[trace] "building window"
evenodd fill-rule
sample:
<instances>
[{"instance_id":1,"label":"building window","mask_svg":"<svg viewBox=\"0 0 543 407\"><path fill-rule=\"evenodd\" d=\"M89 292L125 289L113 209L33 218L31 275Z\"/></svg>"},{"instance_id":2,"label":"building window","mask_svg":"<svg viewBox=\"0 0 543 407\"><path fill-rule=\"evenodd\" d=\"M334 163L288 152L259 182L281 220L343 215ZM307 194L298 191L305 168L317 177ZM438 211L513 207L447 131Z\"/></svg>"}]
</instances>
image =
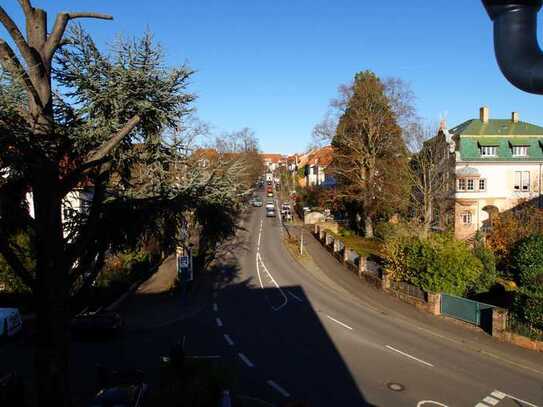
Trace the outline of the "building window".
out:
<instances>
[{"instance_id":1,"label":"building window","mask_svg":"<svg viewBox=\"0 0 543 407\"><path fill-rule=\"evenodd\" d=\"M458 191L465 191L466 189L466 179L461 178L459 179L458 180Z\"/></svg>"},{"instance_id":2,"label":"building window","mask_svg":"<svg viewBox=\"0 0 543 407\"><path fill-rule=\"evenodd\" d=\"M475 184L474 179L467 179L467 190L470 191L474 191L475 189Z\"/></svg>"},{"instance_id":3,"label":"building window","mask_svg":"<svg viewBox=\"0 0 543 407\"><path fill-rule=\"evenodd\" d=\"M513 157L527 157L528 155L528 146L513 146L512 149L512 153Z\"/></svg>"},{"instance_id":4,"label":"building window","mask_svg":"<svg viewBox=\"0 0 543 407\"><path fill-rule=\"evenodd\" d=\"M461 219L463 224L466 225L471 225L472 223L472 214L470 211L466 211L461 214Z\"/></svg>"},{"instance_id":5,"label":"building window","mask_svg":"<svg viewBox=\"0 0 543 407\"><path fill-rule=\"evenodd\" d=\"M479 182L479 191L486 191L486 179L480 179Z\"/></svg>"},{"instance_id":6,"label":"building window","mask_svg":"<svg viewBox=\"0 0 543 407\"><path fill-rule=\"evenodd\" d=\"M495 146L482 146L480 150L481 150L481 156L484 157L496 157L497 153L497 147Z\"/></svg>"},{"instance_id":7,"label":"building window","mask_svg":"<svg viewBox=\"0 0 543 407\"><path fill-rule=\"evenodd\" d=\"M530 172L528 171L515 171L514 176L514 191L529 192L530 190Z\"/></svg>"}]
</instances>

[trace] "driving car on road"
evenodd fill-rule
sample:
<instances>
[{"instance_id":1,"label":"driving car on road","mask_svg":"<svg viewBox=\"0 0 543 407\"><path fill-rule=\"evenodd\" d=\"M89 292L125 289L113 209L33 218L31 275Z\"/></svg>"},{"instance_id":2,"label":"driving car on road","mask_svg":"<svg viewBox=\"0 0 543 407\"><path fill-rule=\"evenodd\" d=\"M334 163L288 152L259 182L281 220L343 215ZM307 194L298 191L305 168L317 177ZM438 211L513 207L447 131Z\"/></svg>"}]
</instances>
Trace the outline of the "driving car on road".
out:
<instances>
[{"instance_id":1,"label":"driving car on road","mask_svg":"<svg viewBox=\"0 0 543 407\"><path fill-rule=\"evenodd\" d=\"M266 217L274 217L276 216L275 209L273 208L267 208L266 213Z\"/></svg>"},{"instance_id":2,"label":"driving car on road","mask_svg":"<svg viewBox=\"0 0 543 407\"><path fill-rule=\"evenodd\" d=\"M266 207L267 211L269 209L275 209L275 204L273 200L272 199L268 199L266 202Z\"/></svg>"},{"instance_id":3,"label":"driving car on road","mask_svg":"<svg viewBox=\"0 0 543 407\"><path fill-rule=\"evenodd\" d=\"M253 198L252 205L255 207L262 207L263 205L262 199L258 196Z\"/></svg>"}]
</instances>

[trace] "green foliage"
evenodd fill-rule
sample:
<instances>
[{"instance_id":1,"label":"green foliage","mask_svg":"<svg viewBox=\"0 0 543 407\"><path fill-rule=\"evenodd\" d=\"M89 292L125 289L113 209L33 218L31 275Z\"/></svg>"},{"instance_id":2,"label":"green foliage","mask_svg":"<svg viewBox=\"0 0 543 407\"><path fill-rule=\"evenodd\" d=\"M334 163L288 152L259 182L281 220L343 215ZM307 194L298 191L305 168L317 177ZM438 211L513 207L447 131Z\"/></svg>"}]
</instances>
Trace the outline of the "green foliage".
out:
<instances>
[{"instance_id":1,"label":"green foliage","mask_svg":"<svg viewBox=\"0 0 543 407\"><path fill-rule=\"evenodd\" d=\"M465 242L457 240L447 234L436 234L426 238L415 236L403 236L387 241L385 245L387 271L391 272L396 280L408 282L429 292L445 292L450 294L462 296L470 289L475 286L484 268L482 262L471 252L470 248Z\"/></svg>"},{"instance_id":2,"label":"green foliage","mask_svg":"<svg viewBox=\"0 0 543 407\"><path fill-rule=\"evenodd\" d=\"M517 282L521 288L537 296L543 297L543 235L532 235L522 240L518 243L514 252L512 261Z\"/></svg>"},{"instance_id":3,"label":"green foliage","mask_svg":"<svg viewBox=\"0 0 543 407\"><path fill-rule=\"evenodd\" d=\"M491 249L485 246L483 242L477 242L474 248L473 253L481 262L483 266L483 270L473 287L473 291L476 293L488 292L496 283L498 276L496 268L496 259L494 254Z\"/></svg>"},{"instance_id":4,"label":"green foliage","mask_svg":"<svg viewBox=\"0 0 543 407\"><path fill-rule=\"evenodd\" d=\"M19 294L30 292L30 288L25 284L17 274L16 275L0 253L0 284L4 285L7 292ZM11 242L12 246L16 246L18 252L22 255L20 256L23 260L23 263L27 270L31 270L33 275L35 268L35 264L32 246L31 248L30 240L27 234L20 232L14 236Z\"/></svg>"},{"instance_id":5,"label":"green foliage","mask_svg":"<svg viewBox=\"0 0 543 407\"><path fill-rule=\"evenodd\" d=\"M114 285L118 285L129 286L135 282L148 277L151 273L153 266L151 263L151 254L142 250L137 251L128 251L119 253L109 257L106 261L104 269L99 275L96 281L96 286L101 287L110 287Z\"/></svg>"},{"instance_id":6,"label":"green foliage","mask_svg":"<svg viewBox=\"0 0 543 407\"><path fill-rule=\"evenodd\" d=\"M543 235L538 234L527 237L519 241L515 247L511 262L515 277L519 287L519 291L516 296L514 304L513 311L518 318L539 329L543 329Z\"/></svg>"}]
</instances>

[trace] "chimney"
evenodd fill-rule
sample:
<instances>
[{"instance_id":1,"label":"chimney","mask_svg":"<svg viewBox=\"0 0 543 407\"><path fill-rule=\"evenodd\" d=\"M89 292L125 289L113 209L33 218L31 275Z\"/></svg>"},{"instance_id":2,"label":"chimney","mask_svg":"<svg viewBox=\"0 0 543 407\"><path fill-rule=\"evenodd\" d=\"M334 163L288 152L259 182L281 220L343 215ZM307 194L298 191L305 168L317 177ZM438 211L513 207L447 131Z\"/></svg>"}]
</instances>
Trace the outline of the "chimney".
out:
<instances>
[{"instance_id":1,"label":"chimney","mask_svg":"<svg viewBox=\"0 0 543 407\"><path fill-rule=\"evenodd\" d=\"M517 112L512 112L512 116L511 121L514 123L518 123L519 121L519 113Z\"/></svg>"},{"instance_id":2,"label":"chimney","mask_svg":"<svg viewBox=\"0 0 543 407\"><path fill-rule=\"evenodd\" d=\"M485 106L484 106L480 108L480 120L484 123L488 123L489 117L489 108Z\"/></svg>"}]
</instances>

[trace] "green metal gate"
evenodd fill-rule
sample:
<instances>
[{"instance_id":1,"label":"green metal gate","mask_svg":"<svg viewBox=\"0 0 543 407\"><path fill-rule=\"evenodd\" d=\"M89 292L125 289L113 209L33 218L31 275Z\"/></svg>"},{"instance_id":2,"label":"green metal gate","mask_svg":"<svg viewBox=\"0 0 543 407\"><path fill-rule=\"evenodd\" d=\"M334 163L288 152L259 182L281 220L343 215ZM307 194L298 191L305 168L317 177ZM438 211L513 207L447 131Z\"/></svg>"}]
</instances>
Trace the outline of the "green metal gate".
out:
<instances>
[{"instance_id":1,"label":"green metal gate","mask_svg":"<svg viewBox=\"0 0 543 407\"><path fill-rule=\"evenodd\" d=\"M489 322L491 323L491 311L494 307L494 306L460 297L450 295L442 293L441 298L441 314L456 318L475 325L484 327ZM490 316L490 321L488 320Z\"/></svg>"}]
</instances>

